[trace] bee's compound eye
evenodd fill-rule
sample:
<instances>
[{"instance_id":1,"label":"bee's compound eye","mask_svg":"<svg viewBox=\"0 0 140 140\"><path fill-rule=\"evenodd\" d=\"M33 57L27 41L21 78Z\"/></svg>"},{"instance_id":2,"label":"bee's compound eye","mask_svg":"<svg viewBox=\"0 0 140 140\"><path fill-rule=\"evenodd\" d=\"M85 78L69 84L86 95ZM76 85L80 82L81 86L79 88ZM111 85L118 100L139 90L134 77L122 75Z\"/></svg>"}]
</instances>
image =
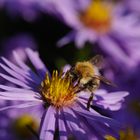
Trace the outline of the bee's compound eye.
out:
<instances>
[{"instance_id":1,"label":"bee's compound eye","mask_svg":"<svg viewBox=\"0 0 140 140\"><path fill-rule=\"evenodd\" d=\"M77 76L76 72L72 71L70 73L71 78L72 77L77 77Z\"/></svg>"},{"instance_id":2,"label":"bee's compound eye","mask_svg":"<svg viewBox=\"0 0 140 140\"><path fill-rule=\"evenodd\" d=\"M71 72L70 75L71 78L74 78L75 77L75 73Z\"/></svg>"},{"instance_id":3,"label":"bee's compound eye","mask_svg":"<svg viewBox=\"0 0 140 140\"><path fill-rule=\"evenodd\" d=\"M70 74L70 78L71 77L73 82L76 82L74 81L78 80L78 74L75 72L71 72Z\"/></svg>"}]
</instances>

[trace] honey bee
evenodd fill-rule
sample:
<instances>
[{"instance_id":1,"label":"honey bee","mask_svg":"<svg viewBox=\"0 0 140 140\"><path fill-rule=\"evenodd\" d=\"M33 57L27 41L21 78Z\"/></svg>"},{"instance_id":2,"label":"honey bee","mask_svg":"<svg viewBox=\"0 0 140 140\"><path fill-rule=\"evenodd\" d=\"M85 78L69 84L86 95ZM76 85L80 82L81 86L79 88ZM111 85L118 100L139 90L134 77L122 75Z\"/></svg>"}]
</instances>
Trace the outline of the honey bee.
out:
<instances>
[{"instance_id":1,"label":"honey bee","mask_svg":"<svg viewBox=\"0 0 140 140\"><path fill-rule=\"evenodd\" d=\"M103 57L101 55L97 55L91 59L87 61L78 62L72 67L70 69L67 73L71 79L73 83L78 83L75 85L77 85L79 90L77 91L79 92L83 90L89 91L91 94L88 100L87 107L88 111L91 105L91 103L93 99L94 92L99 88L100 84L101 81L109 85L115 86L112 82L107 79L99 74L98 69L100 68L103 61Z\"/></svg>"}]
</instances>

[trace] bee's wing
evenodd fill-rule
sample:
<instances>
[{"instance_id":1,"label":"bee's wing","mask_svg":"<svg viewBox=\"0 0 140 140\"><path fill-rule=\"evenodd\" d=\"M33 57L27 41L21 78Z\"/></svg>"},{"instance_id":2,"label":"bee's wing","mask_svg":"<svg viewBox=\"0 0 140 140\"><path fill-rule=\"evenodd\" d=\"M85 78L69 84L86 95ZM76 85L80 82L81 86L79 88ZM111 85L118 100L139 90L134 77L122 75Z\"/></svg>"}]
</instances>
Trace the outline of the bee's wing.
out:
<instances>
[{"instance_id":1,"label":"bee's wing","mask_svg":"<svg viewBox=\"0 0 140 140\"><path fill-rule=\"evenodd\" d=\"M114 86L112 87L116 87L118 86L111 81L100 75L96 75L95 77L100 80L109 85Z\"/></svg>"},{"instance_id":2,"label":"bee's wing","mask_svg":"<svg viewBox=\"0 0 140 140\"><path fill-rule=\"evenodd\" d=\"M103 56L101 55L97 55L95 56L89 60L92 64L99 68L101 68L103 63Z\"/></svg>"}]
</instances>

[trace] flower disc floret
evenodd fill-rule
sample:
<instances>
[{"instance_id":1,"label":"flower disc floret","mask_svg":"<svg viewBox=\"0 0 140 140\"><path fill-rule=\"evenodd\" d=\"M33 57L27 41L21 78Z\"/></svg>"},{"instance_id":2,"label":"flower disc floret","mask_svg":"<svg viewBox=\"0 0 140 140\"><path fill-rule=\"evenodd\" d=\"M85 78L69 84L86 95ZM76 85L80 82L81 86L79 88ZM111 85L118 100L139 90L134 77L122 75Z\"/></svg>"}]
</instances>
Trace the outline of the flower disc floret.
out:
<instances>
[{"instance_id":1,"label":"flower disc floret","mask_svg":"<svg viewBox=\"0 0 140 140\"><path fill-rule=\"evenodd\" d=\"M44 80L41 84L41 93L46 103L50 104L56 107L57 108L63 107L64 106L68 106L75 102L74 101L76 97L75 95L77 88L72 84L71 80L68 76L60 74L58 74L58 71L53 71L52 78L49 78L48 74L46 74L46 78Z\"/></svg>"}]
</instances>

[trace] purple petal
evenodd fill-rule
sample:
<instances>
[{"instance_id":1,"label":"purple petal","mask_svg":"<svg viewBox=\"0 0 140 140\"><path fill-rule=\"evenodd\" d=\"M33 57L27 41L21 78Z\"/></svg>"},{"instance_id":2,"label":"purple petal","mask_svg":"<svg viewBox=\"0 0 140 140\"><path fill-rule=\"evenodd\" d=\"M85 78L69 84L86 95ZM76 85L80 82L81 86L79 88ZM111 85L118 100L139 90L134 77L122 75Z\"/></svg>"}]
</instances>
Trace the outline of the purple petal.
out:
<instances>
[{"instance_id":1,"label":"purple petal","mask_svg":"<svg viewBox=\"0 0 140 140\"><path fill-rule=\"evenodd\" d=\"M82 11L83 11L90 5L91 1L89 0L84 1L86 0L78 0L74 2L78 2L76 6Z\"/></svg>"},{"instance_id":2,"label":"purple petal","mask_svg":"<svg viewBox=\"0 0 140 140\"><path fill-rule=\"evenodd\" d=\"M42 62L39 57L39 54L37 52L33 52L29 47L28 49L27 47L26 52L30 60L34 66L40 76L44 79L44 78L46 74L46 72L49 72L45 66Z\"/></svg>"},{"instance_id":3,"label":"purple petal","mask_svg":"<svg viewBox=\"0 0 140 140\"><path fill-rule=\"evenodd\" d=\"M109 109L113 111L118 110L121 108L122 104L123 100L124 102L124 97L128 96L129 94L128 92L124 91L109 93L105 90L100 89L102 90L97 90L95 93L95 95L93 101L93 105L98 105L96 106L103 107L105 109ZM90 94L86 92L82 92L78 94L79 98L78 100L83 102L86 103L87 103L89 98Z\"/></svg>"},{"instance_id":4,"label":"purple petal","mask_svg":"<svg viewBox=\"0 0 140 140\"><path fill-rule=\"evenodd\" d=\"M18 67L7 59L3 57L1 57L4 62L12 69L16 71L18 73L24 76L27 76L23 74L25 74L25 71L22 69Z\"/></svg>"},{"instance_id":5,"label":"purple petal","mask_svg":"<svg viewBox=\"0 0 140 140\"><path fill-rule=\"evenodd\" d=\"M57 2L57 5L55 0L53 3L55 6L56 8L57 6L57 11L60 15L62 19L63 19L65 23L74 28L79 28L81 24L79 18L78 19L78 14L75 7L76 7L78 3L74 3L76 2L72 0L71 1L65 0L59 0L61 1Z\"/></svg>"},{"instance_id":6,"label":"purple petal","mask_svg":"<svg viewBox=\"0 0 140 140\"><path fill-rule=\"evenodd\" d=\"M125 91L119 91L117 92L109 93L104 95L100 95L100 96L103 100L102 101L103 103L114 104L125 99L123 98L129 95L129 93ZM96 96L97 96L97 95L96 94Z\"/></svg>"},{"instance_id":7,"label":"purple petal","mask_svg":"<svg viewBox=\"0 0 140 140\"><path fill-rule=\"evenodd\" d=\"M80 140L82 136L83 139L86 139L86 133L82 127L81 126L80 121L77 121L78 119L74 112L70 109L69 108L65 108L64 111L64 116L69 129L70 129L72 136L73 134L76 138L76 139Z\"/></svg>"},{"instance_id":8,"label":"purple petal","mask_svg":"<svg viewBox=\"0 0 140 140\"><path fill-rule=\"evenodd\" d=\"M97 90L95 93L95 95L99 95L100 96L108 94L107 90L101 89Z\"/></svg>"},{"instance_id":9,"label":"purple petal","mask_svg":"<svg viewBox=\"0 0 140 140\"><path fill-rule=\"evenodd\" d=\"M55 131L55 124L56 118L55 117L56 111L54 107L50 106L44 114L44 115L42 119L40 131L40 140L53 140Z\"/></svg>"},{"instance_id":10,"label":"purple petal","mask_svg":"<svg viewBox=\"0 0 140 140\"><path fill-rule=\"evenodd\" d=\"M23 92L27 92L25 93L30 92L34 92L31 90L25 89L13 87L2 85L0 85L0 89L2 89L6 91L20 92L22 93Z\"/></svg>"},{"instance_id":11,"label":"purple petal","mask_svg":"<svg viewBox=\"0 0 140 140\"><path fill-rule=\"evenodd\" d=\"M31 73L33 72L27 71L26 71L20 68L14 64L12 63L7 59L3 57L2 56L2 60L13 70L17 73L21 75L27 79L37 84L39 84L41 81L41 79L35 75L33 74Z\"/></svg>"},{"instance_id":12,"label":"purple petal","mask_svg":"<svg viewBox=\"0 0 140 140\"><path fill-rule=\"evenodd\" d=\"M97 41L97 36L93 30L91 31L92 30L85 28L87 29L83 29L81 30L80 28L79 32L78 30L75 36L75 42L78 48L82 48L84 45L86 41L88 41L92 43L96 43L94 42Z\"/></svg>"},{"instance_id":13,"label":"purple petal","mask_svg":"<svg viewBox=\"0 0 140 140\"><path fill-rule=\"evenodd\" d=\"M94 121L87 119L87 121L91 127L92 130L94 128L97 132L98 133L100 134L100 137L104 138L105 135L111 135L117 137L118 137L118 131L116 131L113 127L109 127L111 126L104 123L96 121Z\"/></svg>"},{"instance_id":14,"label":"purple petal","mask_svg":"<svg viewBox=\"0 0 140 140\"><path fill-rule=\"evenodd\" d=\"M77 107L78 108L74 107L76 108L72 108L73 110L82 116L83 116L87 119L93 120L96 121L101 121L99 122L110 124L114 127L116 127L116 126L120 127L120 124L114 120L112 119L101 115L94 110L93 109L89 110L93 112L90 112L86 110L86 106L85 105L84 109Z\"/></svg>"},{"instance_id":15,"label":"purple petal","mask_svg":"<svg viewBox=\"0 0 140 140\"><path fill-rule=\"evenodd\" d=\"M82 125L82 126L84 129L86 133L87 138L85 139L90 140L97 140L101 139L101 136L99 135L102 135L97 132L99 131L95 131L97 130L90 126L90 124L86 121L88 120L84 120L86 119L82 116L78 115L78 119L79 119Z\"/></svg>"},{"instance_id":16,"label":"purple petal","mask_svg":"<svg viewBox=\"0 0 140 140\"><path fill-rule=\"evenodd\" d=\"M14 78L10 76L8 76L4 74L0 73L0 76L7 80L7 81L11 81L10 82L20 86L27 89L31 89L31 87L27 86L28 85L24 83L19 80Z\"/></svg>"},{"instance_id":17,"label":"purple petal","mask_svg":"<svg viewBox=\"0 0 140 140\"><path fill-rule=\"evenodd\" d=\"M99 43L103 51L104 51L110 55L111 57L115 59L115 61L119 63L119 64L123 63L121 64L133 65L133 61L131 61L131 60L120 47L119 44L118 44L112 39L110 38L112 37L107 36L103 36L102 38L101 36Z\"/></svg>"},{"instance_id":18,"label":"purple petal","mask_svg":"<svg viewBox=\"0 0 140 140\"><path fill-rule=\"evenodd\" d=\"M99 132L99 130L105 133L112 133L115 137L118 137L117 133L119 129L120 131L121 127L121 124L112 119L101 115L97 112L91 108L90 107L90 112L86 110L87 108L86 109L86 104L83 104L83 106L81 102L81 108L77 108L76 110L81 110L79 111L83 110L81 111L86 113L83 114L82 115L80 111L80 115L83 116L84 116L89 123L90 125L91 123L92 127L95 127L96 123L98 125L97 128ZM104 126L104 127L106 130L106 132L103 130L102 131L102 127L99 126ZM95 126L94 124L95 121ZM90 115L92 116L89 116Z\"/></svg>"},{"instance_id":19,"label":"purple petal","mask_svg":"<svg viewBox=\"0 0 140 140\"><path fill-rule=\"evenodd\" d=\"M128 96L130 94L127 92L121 91L121 92L107 93L109 94L105 93L103 95L101 94L96 93L95 95L96 97L95 101L93 101L95 105L102 107L106 109L111 109L109 110L115 111L120 109L122 105L123 100L124 102L124 97Z\"/></svg>"},{"instance_id":20,"label":"purple petal","mask_svg":"<svg viewBox=\"0 0 140 140\"><path fill-rule=\"evenodd\" d=\"M67 64L66 64L63 68L63 72L66 73L69 69L70 71L71 65Z\"/></svg>"},{"instance_id":21,"label":"purple petal","mask_svg":"<svg viewBox=\"0 0 140 140\"><path fill-rule=\"evenodd\" d=\"M140 12L140 1L138 0L126 0L125 3L128 7L128 8L134 12L137 12L138 15Z\"/></svg>"},{"instance_id":22,"label":"purple petal","mask_svg":"<svg viewBox=\"0 0 140 140\"><path fill-rule=\"evenodd\" d=\"M122 103L109 104L107 103L98 103L97 106L102 107L105 109L108 109L112 111L116 111L121 109L122 105Z\"/></svg>"},{"instance_id":23,"label":"purple petal","mask_svg":"<svg viewBox=\"0 0 140 140\"><path fill-rule=\"evenodd\" d=\"M68 134L67 130L68 131L66 128L66 124L64 118L65 117L61 114L63 114L62 111L59 111L59 112L58 116L59 114L58 120L59 132L60 140L67 140Z\"/></svg>"},{"instance_id":24,"label":"purple petal","mask_svg":"<svg viewBox=\"0 0 140 140\"><path fill-rule=\"evenodd\" d=\"M62 38L57 42L58 47L61 47L67 44L72 41L74 41L76 33L77 32L73 31L69 33L64 37Z\"/></svg>"},{"instance_id":25,"label":"purple petal","mask_svg":"<svg viewBox=\"0 0 140 140\"><path fill-rule=\"evenodd\" d=\"M11 100L15 100L19 101L17 100L24 101L36 101L41 102L41 100L39 100L40 97L38 93L32 92L0 92L0 99Z\"/></svg>"},{"instance_id":26,"label":"purple petal","mask_svg":"<svg viewBox=\"0 0 140 140\"><path fill-rule=\"evenodd\" d=\"M12 76L16 78L17 79L18 79L27 84L27 80L22 76L17 73L6 66L0 63L0 66L8 73Z\"/></svg>"},{"instance_id":27,"label":"purple petal","mask_svg":"<svg viewBox=\"0 0 140 140\"><path fill-rule=\"evenodd\" d=\"M4 110L16 108L16 109L27 108L28 107L40 105L40 103L38 102L30 102L26 103L20 104L9 106L5 106L7 107L0 108L0 111L4 111Z\"/></svg>"},{"instance_id":28,"label":"purple petal","mask_svg":"<svg viewBox=\"0 0 140 140\"><path fill-rule=\"evenodd\" d=\"M25 64L16 51L13 51L13 55L17 64L23 69L27 71L28 71L32 70Z\"/></svg>"},{"instance_id":29,"label":"purple petal","mask_svg":"<svg viewBox=\"0 0 140 140\"><path fill-rule=\"evenodd\" d=\"M113 33L118 36L125 39L132 38L139 38L140 34L140 28L139 24L136 24L140 21L138 21L138 17L137 16L133 14L130 14L126 16L121 16L116 18L115 20L114 18L114 23L111 25L113 25L112 28Z\"/></svg>"},{"instance_id":30,"label":"purple petal","mask_svg":"<svg viewBox=\"0 0 140 140\"><path fill-rule=\"evenodd\" d=\"M13 52L13 53L15 60L20 67L26 71L30 73L30 75L31 75L37 79L41 79L31 70L31 68L26 65L21 59L19 55L18 55L16 51Z\"/></svg>"}]
</instances>

